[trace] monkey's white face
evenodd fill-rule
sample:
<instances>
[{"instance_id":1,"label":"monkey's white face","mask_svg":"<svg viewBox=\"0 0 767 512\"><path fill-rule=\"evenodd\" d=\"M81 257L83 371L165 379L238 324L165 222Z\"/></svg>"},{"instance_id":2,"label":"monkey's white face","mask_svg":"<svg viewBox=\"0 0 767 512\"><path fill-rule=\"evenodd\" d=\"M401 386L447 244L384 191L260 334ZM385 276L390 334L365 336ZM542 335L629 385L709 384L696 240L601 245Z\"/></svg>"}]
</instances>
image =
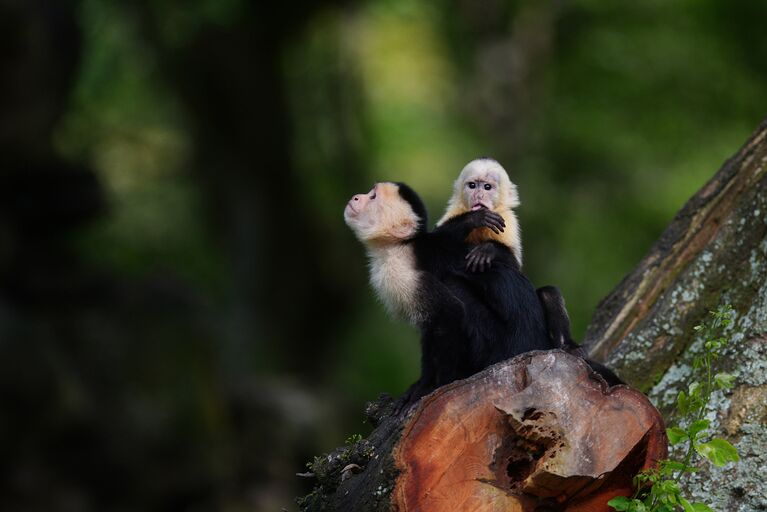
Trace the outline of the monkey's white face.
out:
<instances>
[{"instance_id":1,"label":"monkey's white face","mask_svg":"<svg viewBox=\"0 0 767 512\"><path fill-rule=\"evenodd\" d=\"M347 204L344 211L344 219L347 224L354 232L359 240L363 242L391 242L404 240L412 236L416 233L419 220L408 203L400 196L398 186L393 183L384 182L376 184L368 193L354 195Z\"/></svg>"},{"instance_id":2,"label":"monkey's white face","mask_svg":"<svg viewBox=\"0 0 767 512\"><path fill-rule=\"evenodd\" d=\"M448 214L459 214L467 211L486 208L496 211L507 210L520 205L516 187L511 181L505 169L496 161L488 158L480 158L470 162L464 167L455 183L453 196L448 207Z\"/></svg>"},{"instance_id":3,"label":"monkey's white face","mask_svg":"<svg viewBox=\"0 0 767 512\"><path fill-rule=\"evenodd\" d=\"M490 169L471 169L462 180L462 197L464 205L467 210L477 210L481 208L494 209L500 204L500 177L497 171Z\"/></svg>"}]
</instances>

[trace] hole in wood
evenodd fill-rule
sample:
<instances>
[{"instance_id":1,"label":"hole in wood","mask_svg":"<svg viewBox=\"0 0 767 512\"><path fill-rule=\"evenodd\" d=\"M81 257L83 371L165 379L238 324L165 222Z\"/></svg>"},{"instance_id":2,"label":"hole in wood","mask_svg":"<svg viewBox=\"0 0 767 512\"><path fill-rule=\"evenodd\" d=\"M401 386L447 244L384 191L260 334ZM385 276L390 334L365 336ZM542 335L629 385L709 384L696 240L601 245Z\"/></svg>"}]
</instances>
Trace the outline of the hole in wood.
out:
<instances>
[{"instance_id":1,"label":"hole in wood","mask_svg":"<svg viewBox=\"0 0 767 512\"><path fill-rule=\"evenodd\" d=\"M545 447L531 443L526 442L522 439L517 439L515 445L512 447L511 452L507 459L506 473L510 480L510 488L515 490L519 489L520 485L532 472L536 463L541 457L545 451Z\"/></svg>"},{"instance_id":2,"label":"hole in wood","mask_svg":"<svg viewBox=\"0 0 767 512\"><path fill-rule=\"evenodd\" d=\"M534 408L529 408L524 411L522 419L524 421L533 421L537 420L541 418L543 414L539 411Z\"/></svg>"},{"instance_id":3,"label":"hole in wood","mask_svg":"<svg viewBox=\"0 0 767 512\"><path fill-rule=\"evenodd\" d=\"M555 457L558 451L563 444L559 435L545 424L554 415L534 408L526 408L521 415L521 422L512 415L504 415L501 420L503 424L501 428L503 432L501 444L494 454L494 462L496 478L495 484L513 494L521 494L526 480L537 468L541 460Z\"/></svg>"}]
</instances>

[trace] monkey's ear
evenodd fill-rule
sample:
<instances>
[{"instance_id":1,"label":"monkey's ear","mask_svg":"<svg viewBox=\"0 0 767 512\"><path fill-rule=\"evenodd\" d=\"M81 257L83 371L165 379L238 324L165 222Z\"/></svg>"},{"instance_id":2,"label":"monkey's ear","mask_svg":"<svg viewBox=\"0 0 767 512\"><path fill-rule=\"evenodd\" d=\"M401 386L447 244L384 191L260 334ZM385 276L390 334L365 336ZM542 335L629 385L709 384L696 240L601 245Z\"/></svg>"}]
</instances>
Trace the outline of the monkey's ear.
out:
<instances>
[{"instance_id":1,"label":"monkey's ear","mask_svg":"<svg viewBox=\"0 0 767 512\"><path fill-rule=\"evenodd\" d=\"M506 188L506 203L509 208L513 208L517 207L521 204L520 201L519 196L516 185L512 182L510 182Z\"/></svg>"},{"instance_id":2,"label":"monkey's ear","mask_svg":"<svg viewBox=\"0 0 767 512\"><path fill-rule=\"evenodd\" d=\"M411 237L415 234L417 230L417 226L415 222L410 220L407 220L390 227L389 231L391 236L396 240L403 240Z\"/></svg>"}]
</instances>

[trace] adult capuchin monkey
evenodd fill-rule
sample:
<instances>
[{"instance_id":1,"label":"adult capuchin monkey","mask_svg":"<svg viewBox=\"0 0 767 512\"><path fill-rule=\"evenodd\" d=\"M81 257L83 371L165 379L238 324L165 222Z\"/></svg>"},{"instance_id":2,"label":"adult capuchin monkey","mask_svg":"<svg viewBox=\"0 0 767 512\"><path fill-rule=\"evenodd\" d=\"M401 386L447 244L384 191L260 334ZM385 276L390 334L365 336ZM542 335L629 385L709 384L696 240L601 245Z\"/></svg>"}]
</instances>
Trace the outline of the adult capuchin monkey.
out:
<instances>
[{"instance_id":1,"label":"adult capuchin monkey","mask_svg":"<svg viewBox=\"0 0 767 512\"><path fill-rule=\"evenodd\" d=\"M492 364L531 350L555 348L547 331L544 314L533 286L519 270L516 259L507 251L508 259L501 254L493 263L493 268L481 273L468 272L463 266L467 248L464 241L472 231L482 227L496 234L502 233L505 225L502 215L487 208L471 210L428 232L426 209L417 194L403 183L377 183L370 192L353 196L344 210L345 221L366 248L370 259L370 281L381 300L391 313L405 318L420 329L422 350L420 378L399 401L400 411L437 387L474 374Z\"/></svg>"}]
</instances>

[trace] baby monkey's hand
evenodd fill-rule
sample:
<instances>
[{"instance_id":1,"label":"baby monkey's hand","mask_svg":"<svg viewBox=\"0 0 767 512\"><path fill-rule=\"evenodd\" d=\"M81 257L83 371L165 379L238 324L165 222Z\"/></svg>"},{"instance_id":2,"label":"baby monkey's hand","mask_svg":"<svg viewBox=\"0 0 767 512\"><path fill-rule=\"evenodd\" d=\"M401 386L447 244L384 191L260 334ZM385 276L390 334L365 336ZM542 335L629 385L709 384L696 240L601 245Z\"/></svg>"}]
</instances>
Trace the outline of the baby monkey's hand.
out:
<instances>
[{"instance_id":1,"label":"baby monkey's hand","mask_svg":"<svg viewBox=\"0 0 767 512\"><path fill-rule=\"evenodd\" d=\"M474 272L483 272L490 269L493 261L497 255L497 247L491 242L484 242L471 249L465 258L467 260L466 265L467 270Z\"/></svg>"},{"instance_id":2,"label":"baby monkey's hand","mask_svg":"<svg viewBox=\"0 0 767 512\"><path fill-rule=\"evenodd\" d=\"M503 232L505 227L505 223L503 216L491 210L483 208L472 212L470 214L473 221L476 225L476 227L485 227L490 229L497 234Z\"/></svg>"}]
</instances>

